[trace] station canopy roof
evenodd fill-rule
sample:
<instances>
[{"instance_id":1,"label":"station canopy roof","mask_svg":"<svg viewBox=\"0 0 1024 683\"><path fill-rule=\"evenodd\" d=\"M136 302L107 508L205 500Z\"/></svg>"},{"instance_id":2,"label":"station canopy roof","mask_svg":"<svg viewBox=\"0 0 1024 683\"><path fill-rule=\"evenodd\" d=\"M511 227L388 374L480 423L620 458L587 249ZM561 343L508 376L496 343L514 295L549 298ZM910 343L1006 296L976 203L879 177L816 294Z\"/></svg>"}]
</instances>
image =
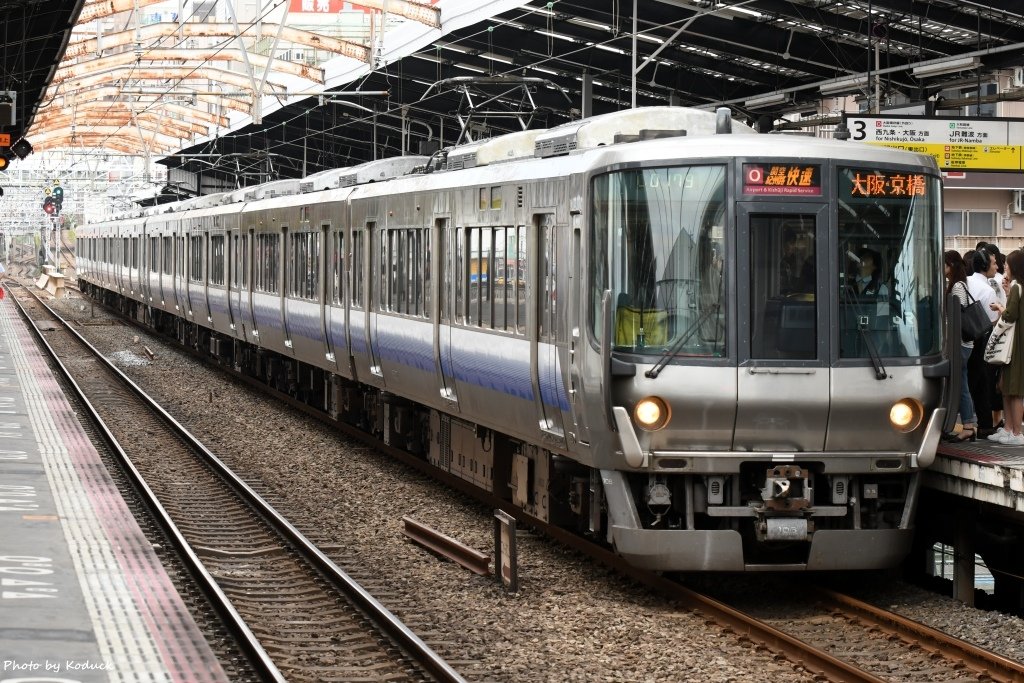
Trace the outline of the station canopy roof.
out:
<instances>
[{"instance_id":1,"label":"station canopy roof","mask_svg":"<svg viewBox=\"0 0 1024 683\"><path fill-rule=\"evenodd\" d=\"M81 9L77 28L38 108L29 134L36 149L96 148L157 157L168 166L243 185L357 164L374 158L429 152L437 147L529 128L550 127L581 116L646 105L731 106L738 117L778 125L782 114L801 112L823 121L836 112L835 96L879 97L882 103L914 105L962 92L965 104L993 100L986 88L993 72L1024 66L1024 6L999 0L584 0L386 0L387 12L403 21L361 43L293 28L304 7L353 6L338 0L289 0L290 15L265 15L220 23L202 20L197 8L217 3L189 2L191 15L144 25L124 18L128 9L156 4L153 0L88 0ZM281 58L273 48L280 43L302 48L295 57ZM121 22L98 36L94 27L105 16ZM385 0L363 0L370 13L383 9ZM1024 98L1022 88L1006 91L997 97Z\"/></svg>"}]
</instances>

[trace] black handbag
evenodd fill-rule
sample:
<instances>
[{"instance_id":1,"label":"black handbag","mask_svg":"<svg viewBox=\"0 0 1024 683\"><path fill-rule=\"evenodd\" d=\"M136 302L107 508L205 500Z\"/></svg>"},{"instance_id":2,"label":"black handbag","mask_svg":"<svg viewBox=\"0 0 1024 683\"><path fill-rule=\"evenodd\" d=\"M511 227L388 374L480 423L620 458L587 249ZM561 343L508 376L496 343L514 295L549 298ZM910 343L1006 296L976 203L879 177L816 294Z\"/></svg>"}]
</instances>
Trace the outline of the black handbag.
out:
<instances>
[{"instance_id":1,"label":"black handbag","mask_svg":"<svg viewBox=\"0 0 1024 683\"><path fill-rule=\"evenodd\" d=\"M992 329L992 323L988 314L984 309L981 302L973 298L964 285L964 290L967 295L969 303L961 308L962 341L976 341Z\"/></svg>"}]
</instances>

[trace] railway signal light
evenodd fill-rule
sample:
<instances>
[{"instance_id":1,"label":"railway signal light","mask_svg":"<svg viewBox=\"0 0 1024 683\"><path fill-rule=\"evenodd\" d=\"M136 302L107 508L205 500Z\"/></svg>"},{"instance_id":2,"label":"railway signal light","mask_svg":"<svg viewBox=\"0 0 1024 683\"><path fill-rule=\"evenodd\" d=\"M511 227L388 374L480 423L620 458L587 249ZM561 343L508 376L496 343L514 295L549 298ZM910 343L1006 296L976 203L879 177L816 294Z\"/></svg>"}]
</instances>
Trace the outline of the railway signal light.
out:
<instances>
[{"instance_id":1,"label":"railway signal light","mask_svg":"<svg viewBox=\"0 0 1024 683\"><path fill-rule=\"evenodd\" d=\"M9 150L5 149L0 149L0 171L6 171L10 164L10 159Z\"/></svg>"},{"instance_id":2,"label":"railway signal light","mask_svg":"<svg viewBox=\"0 0 1024 683\"><path fill-rule=\"evenodd\" d=\"M62 210L64 191L58 181L54 181L52 187L46 187L43 191L44 197L42 205L43 211L49 216L58 216Z\"/></svg>"},{"instance_id":3,"label":"railway signal light","mask_svg":"<svg viewBox=\"0 0 1024 683\"><path fill-rule=\"evenodd\" d=\"M53 215L56 211L51 188L48 187L43 190L44 197L42 207L45 214L49 215Z\"/></svg>"}]
</instances>

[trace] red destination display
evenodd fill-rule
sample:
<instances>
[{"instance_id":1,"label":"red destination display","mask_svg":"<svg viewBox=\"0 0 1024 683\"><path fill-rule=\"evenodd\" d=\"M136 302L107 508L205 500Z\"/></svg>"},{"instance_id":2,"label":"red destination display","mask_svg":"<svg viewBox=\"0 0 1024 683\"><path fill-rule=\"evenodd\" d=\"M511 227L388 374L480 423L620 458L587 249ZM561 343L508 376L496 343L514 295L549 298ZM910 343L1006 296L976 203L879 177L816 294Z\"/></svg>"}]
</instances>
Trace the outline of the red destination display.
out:
<instances>
[{"instance_id":1,"label":"red destination display","mask_svg":"<svg viewBox=\"0 0 1024 683\"><path fill-rule=\"evenodd\" d=\"M751 195L789 195L812 196L821 195L820 166L807 164L743 164L743 193Z\"/></svg>"}]
</instances>

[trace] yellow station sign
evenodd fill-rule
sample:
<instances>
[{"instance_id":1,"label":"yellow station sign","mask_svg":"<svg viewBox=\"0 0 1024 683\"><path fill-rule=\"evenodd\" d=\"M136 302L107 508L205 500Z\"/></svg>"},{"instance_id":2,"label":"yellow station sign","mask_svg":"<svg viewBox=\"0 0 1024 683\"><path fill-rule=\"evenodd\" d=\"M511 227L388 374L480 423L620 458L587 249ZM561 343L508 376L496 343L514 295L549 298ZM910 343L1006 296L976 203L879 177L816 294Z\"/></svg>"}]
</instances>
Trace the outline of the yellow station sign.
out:
<instances>
[{"instance_id":1,"label":"yellow station sign","mask_svg":"<svg viewBox=\"0 0 1024 683\"><path fill-rule=\"evenodd\" d=\"M919 116L879 115L847 117L847 124L851 132L851 140L930 155L934 158L941 170L969 171L1024 171L1024 121L1017 119L941 119Z\"/></svg>"}]
</instances>

